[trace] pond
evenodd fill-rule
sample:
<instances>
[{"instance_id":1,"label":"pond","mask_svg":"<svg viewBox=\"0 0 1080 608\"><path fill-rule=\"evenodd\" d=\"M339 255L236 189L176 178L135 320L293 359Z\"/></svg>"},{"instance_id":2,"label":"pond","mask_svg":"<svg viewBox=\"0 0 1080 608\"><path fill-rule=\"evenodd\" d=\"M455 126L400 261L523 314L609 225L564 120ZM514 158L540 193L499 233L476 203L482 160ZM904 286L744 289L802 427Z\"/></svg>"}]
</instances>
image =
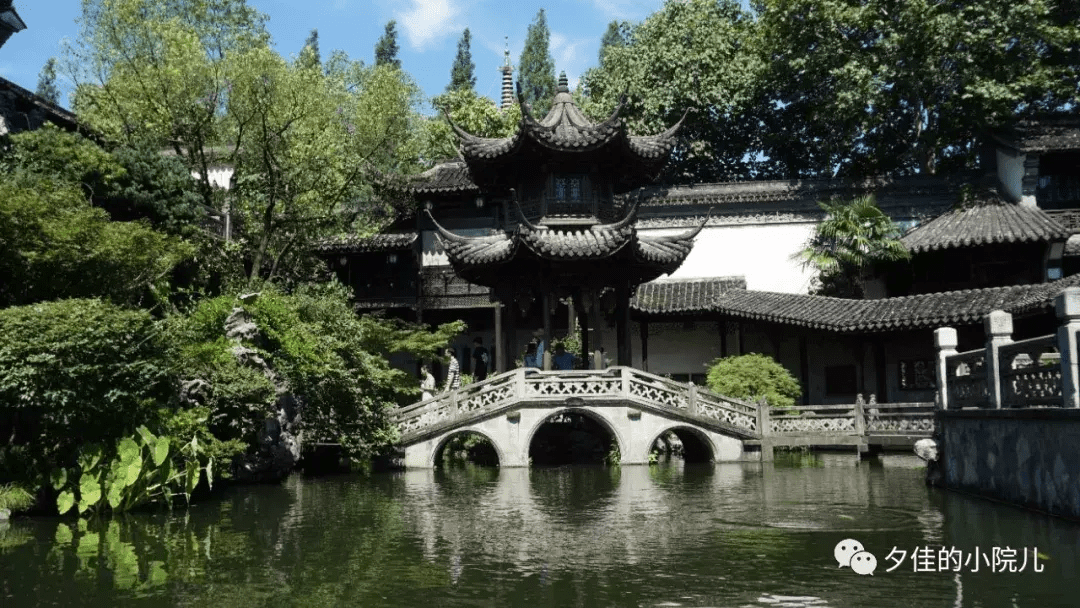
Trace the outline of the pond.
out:
<instances>
[{"instance_id":1,"label":"pond","mask_svg":"<svg viewBox=\"0 0 1080 608\"><path fill-rule=\"evenodd\" d=\"M16 519L0 531L0 606L545 606L890 607L894 606L1035 607L1076 605L1080 525L924 486L921 462L908 456L887 456L875 463L840 454L802 454L769 463L685 465L677 461L654 466L499 469L468 466L443 470L314 478L295 475L282 485L236 487L185 512L142 514L91 522L54 518ZM838 565L833 549L848 538L858 541L878 562L871 576Z\"/></svg>"}]
</instances>

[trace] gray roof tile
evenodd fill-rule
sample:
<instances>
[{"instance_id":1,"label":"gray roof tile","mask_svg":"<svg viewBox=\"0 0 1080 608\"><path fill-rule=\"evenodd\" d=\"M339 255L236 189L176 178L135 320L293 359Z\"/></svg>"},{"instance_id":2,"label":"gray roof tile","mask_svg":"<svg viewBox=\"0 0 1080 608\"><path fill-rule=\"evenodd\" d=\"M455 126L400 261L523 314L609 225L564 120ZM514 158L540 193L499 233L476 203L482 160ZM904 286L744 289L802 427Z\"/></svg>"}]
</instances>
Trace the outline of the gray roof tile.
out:
<instances>
[{"instance_id":1,"label":"gray roof tile","mask_svg":"<svg viewBox=\"0 0 1080 608\"><path fill-rule=\"evenodd\" d=\"M1065 241L1069 236L1069 232L1053 218L1038 208L992 200L966 208L958 208L943 214L911 231L902 238L902 242L914 253L991 244Z\"/></svg>"}]
</instances>

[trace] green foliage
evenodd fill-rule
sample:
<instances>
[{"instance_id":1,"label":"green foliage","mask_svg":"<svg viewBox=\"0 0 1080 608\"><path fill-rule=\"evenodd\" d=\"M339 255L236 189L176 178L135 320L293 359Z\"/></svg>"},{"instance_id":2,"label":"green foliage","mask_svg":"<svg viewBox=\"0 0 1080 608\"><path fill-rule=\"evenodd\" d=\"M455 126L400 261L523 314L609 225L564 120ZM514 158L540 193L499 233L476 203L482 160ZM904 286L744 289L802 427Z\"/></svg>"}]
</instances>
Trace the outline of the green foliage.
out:
<instances>
[{"instance_id":1,"label":"green foliage","mask_svg":"<svg viewBox=\"0 0 1080 608\"><path fill-rule=\"evenodd\" d=\"M787 369L770 357L762 354L751 353L744 355L717 359L709 366L707 377L707 384L709 389L721 395L752 401L757 401L763 398L773 407L795 405L795 399L801 396L801 388L798 382Z\"/></svg>"},{"instance_id":2,"label":"green foliage","mask_svg":"<svg viewBox=\"0 0 1080 608\"><path fill-rule=\"evenodd\" d=\"M889 0L764 0L758 4L761 48L770 70L762 84L761 116L767 134L763 149L788 177L895 173L936 173L939 169L973 165L977 151L977 136L1017 114L1059 108L1076 103L1080 63L1052 62L1077 47L1080 31L1075 22L1063 27L1053 22L1051 10L1056 3L1041 0L1019 3L1003 0L982 0L957 4L918 0L897 3Z\"/></svg>"},{"instance_id":3,"label":"green foliage","mask_svg":"<svg viewBox=\"0 0 1080 608\"><path fill-rule=\"evenodd\" d=\"M0 424L9 440L0 450L0 478L31 480L56 466L64 466L73 461L78 447L86 443L106 443L119 436L134 432L135 427L154 417L160 404L168 402L172 392L155 323L147 312L124 310L99 300L66 300L0 310L0 396Z\"/></svg>"},{"instance_id":4,"label":"green foliage","mask_svg":"<svg viewBox=\"0 0 1080 608\"><path fill-rule=\"evenodd\" d=\"M680 144L673 152L665 179L677 181L721 181L755 176L750 169L759 129L756 122L747 119L764 66L753 49L754 23L734 0L667 1L662 9L632 29L625 24L610 24L599 67L587 71L581 80L587 96L582 109L597 119L610 115L624 93L629 97L622 113L631 132L640 135L660 133L676 123L687 109L692 112L680 132Z\"/></svg>"},{"instance_id":5,"label":"green foliage","mask_svg":"<svg viewBox=\"0 0 1080 608\"><path fill-rule=\"evenodd\" d=\"M322 62L318 39L318 29L312 29L304 44L297 62L301 67L309 69L321 69Z\"/></svg>"},{"instance_id":6,"label":"green foliage","mask_svg":"<svg viewBox=\"0 0 1080 608\"><path fill-rule=\"evenodd\" d=\"M447 92L462 89L473 89L476 82L475 73L475 65L471 58L471 35L470 31L467 27L463 32L462 36L458 43L457 51L451 72L451 80L447 88Z\"/></svg>"},{"instance_id":7,"label":"green foliage","mask_svg":"<svg viewBox=\"0 0 1080 608\"><path fill-rule=\"evenodd\" d=\"M629 22L625 21L611 21L601 40L598 58L601 65L604 65L606 51L612 48L619 48L624 47L630 44L633 28Z\"/></svg>"},{"instance_id":8,"label":"green foliage","mask_svg":"<svg viewBox=\"0 0 1080 608\"><path fill-rule=\"evenodd\" d=\"M36 90L36 94L54 104L59 104L60 100L60 93L56 83L56 57L50 57L44 65L40 73Z\"/></svg>"},{"instance_id":9,"label":"green foliage","mask_svg":"<svg viewBox=\"0 0 1080 608\"><path fill-rule=\"evenodd\" d=\"M556 92L556 82L554 61L551 55L549 45L550 34L544 9L540 9L533 22L529 25L523 50L519 62L518 83L525 101L531 106L535 115L541 116L545 115Z\"/></svg>"},{"instance_id":10,"label":"green foliage","mask_svg":"<svg viewBox=\"0 0 1080 608\"><path fill-rule=\"evenodd\" d=\"M50 481L57 494L57 509L62 516L74 507L79 515L89 512L96 514L106 511L123 512L142 505L156 503L171 507L175 497L182 496L187 504L205 471L207 483L212 486L213 476L213 458L205 458L196 437L184 443L167 436L156 436L144 426L139 426L135 435L120 439L108 453L98 444L85 444L80 451L77 468L53 470Z\"/></svg>"},{"instance_id":11,"label":"green foliage","mask_svg":"<svg viewBox=\"0 0 1080 608\"><path fill-rule=\"evenodd\" d=\"M336 283L301 287L288 295L269 289L243 308L250 314L263 336L259 342L245 345L255 350L304 403L303 423L307 440L339 440L355 459L367 457L393 440L394 432L386 418L389 407L414 401L419 392L411 375L390 366L387 357L395 353L408 353L420 358L431 358L465 328L462 323L447 324L434 331L374 316L358 317L351 308L346 287ZM276 406L275 387L259 372L236 362L231 342L223 337L223 324L237 302L228 296L203 301L186 316L170 319L169 331L175 369L186 377L206 380L210 386L204 405L209 411L208 425L214 436L225 442L242 441L255 446L262 421Z\"/></svg>"},{"instance_id":12,"label":"green foliage","mask_svg":"<svg viewBox=\"0 0 1080 608\"><path fill-rule=\"evenodd\" d=\"M478 95L472 88L452 90L433 99L432 104L438 111L446 115L459 127L472 134L482 137L509 137L517 130L521 117L520 108L516 103L504 110L499 109L493 101ZM430 163L458 157L458 139L447 121L442 117L433 117L424 121L421 125L421 144L419 156L423 162Z\"/></svg>"},{"instance_id":13,"label":"green foliage","mask_svg":"<svg viewBox=\"0 0 1080 608\"><path fill-rule=\"evenodd\" d=\"M416 168L417 139L410 136L418 122L419 89L403 72L389 65L367 67L339 52L333 52L321 70L312 68L314 56L288 63L270 47L261 16L239 0L203 0L186 3L158 3L147 0L95 0L84 5L83 32L79 47L68 50L68 65L77 84L75 105L80 117L109 139L133 146L168 147L196 178L204 207L218 210L228 202L240 228L229 246L238 247L238 255L212 254L219 260L241 262L251 286L280 277L290 282L311 278L314 260L310 253L312 242L334 233L368 229L384 220L391 209L371 195L370 169L406 174ZM233 167L233 185L226 198L211 183L211 169L224 164Z\"/></svg>"},{"instance_id":14,"label":"green foliage","mask_svg":"<svg viewBox=\"0 0 1080 608\"><path fill-rule=\"evenodd\" d=\"M376 66L387 66L397 69L401 68L400 58L397 57L399 49L397 41L396 20L391 20L386 24L383 36L379 40L375 48L375 62Z\"/></svg>"},{"instance_id":15,"label":"green foliage","mask_svg":"<svg viewBox=\"0 0 1080 608\"><path fill-rule=\"evenodd\" d=\"M0 510L7 510L11 512L25 511L32 507L35 503L35 497L22 486L12 483L0 485Z\"/></svg>"},{"instance_id":16,"label":"green foliage","mask_svg":"<svg viewBox=\"0 0 1080 608\"><path fill-rule=\"evenodd\" d=\"M840 297L862 297L861 279L875 264L908 259L911 254L900 240L902 229L877 207L872 196L866 196L847 202L824 202L820 205L826 212L826 218L815 227L815 232L806 248L796 256L804 260L804 265L818 270L821 287L818 294Z\"/></svg>"},{"instance_id":17,"label":"green foliage","mask_svg":"<svg viewBox=\"0 0 1080 608\"><path fill-rule=\"evenodd\" d=\"M193 253L192 247L176 238L155 231L142 223L109 221L106 213L90 204L78 189L37 177L30 179L8 180L0 183L0 274L6 277L0 285L0 305L18 305L62 297L104 297L121 304L149 306L164 301L170 289L169 279L174 268Z\"/></svg>"}]
</instances>

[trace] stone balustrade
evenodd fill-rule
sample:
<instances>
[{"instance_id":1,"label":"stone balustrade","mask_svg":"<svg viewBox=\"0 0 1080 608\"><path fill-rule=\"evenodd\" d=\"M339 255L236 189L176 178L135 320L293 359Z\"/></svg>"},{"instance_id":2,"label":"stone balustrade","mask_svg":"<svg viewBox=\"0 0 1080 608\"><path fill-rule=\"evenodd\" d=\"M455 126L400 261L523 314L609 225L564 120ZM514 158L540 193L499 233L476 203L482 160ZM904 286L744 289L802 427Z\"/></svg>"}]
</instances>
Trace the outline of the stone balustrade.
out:
<instances>
[{"instance_id":1,"label":"stone balustrade","mask_svg":"<svg viewBox=\"0 0 1080 608\"><path fill-rule=\"evenodd\" d=\"M985 348L961 353L956 352L956 329L942 328L935 331L935 340L938 351L937 384L939 407L943 409L1057 407L1080 408L1080 376L1077 368L1080 355L1077 345L1077 332L1080 328L1080 288L1070 287L1056 298L1055 307L1062 324L1056 334L1016 341L1012 340L1012 316L1002 311L993 311L985 320L987 339Z\"/></svg>"}]
</instances>

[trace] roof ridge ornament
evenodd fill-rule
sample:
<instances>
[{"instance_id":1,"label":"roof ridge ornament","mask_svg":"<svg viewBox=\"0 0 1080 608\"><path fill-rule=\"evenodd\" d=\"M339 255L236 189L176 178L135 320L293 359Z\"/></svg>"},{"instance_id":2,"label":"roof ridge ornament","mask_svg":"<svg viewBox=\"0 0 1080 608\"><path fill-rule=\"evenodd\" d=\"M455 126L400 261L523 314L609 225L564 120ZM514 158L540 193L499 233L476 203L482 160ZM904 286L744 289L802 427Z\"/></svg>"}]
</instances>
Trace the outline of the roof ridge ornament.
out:
<instances>
[{"instance_id":1,"label":"roof ridge ornament","mask_svg":"<svg viewBox=\"0 0 1080 608\"><path fill-rule=\"evenodd\" d=\"M591 231L619 231L625 229L636 221L639 208L642 198L642 193L640 188L632 201L629 211L626 216L617 222L605 225L602 224L591 227Z\"/></svg>"},{"instance_id":2,"label":"roof ridge ornament","mask_svg":"<svg viewBox=\"0 0 1080 608\"><path fill-rule=\"evenodd\" d=\"M425 209L424 211L436 228L437 232L436 236L440 239L459 244L476 243L494 243L506 240L506 234L475 237L470 237L456 234L441 226L434 218L430 210Z\"/></svg>"},{"instance_id":3,"label":"roof ridge ornament","mask_svg":"<svg viewBox=\"0 0 1080 608\"><path fill-rule=\"evenodd\" d=\"M558 80L557 92L562 93L569 93L568 80L565 71L561 71Z\"/></svg>"},{"instance_id":4,"label":"roof ridge ornament","mask_svg":"<svg viewBox=\"0 0 1080 608\"><path fill-rule=\"evenodd\" d=\"M711 218L714 207L710 207L705 217L697 227L692 228L681 234L658 237L655 240L659 242L671 243L690 240L696 237L703 229Z\"/></svg>"},{"instance_id":5,"label":"roof ridge ornament","mask_svg":"<svg viewBox=\"0 0 1080 608\"><path fill-rule=\"evenodd\" d=\"M510 191L521 221L529 231L536 232L547 229L547 228L533 224L526 216L523 210L515 189L511 188ZM520 223L519 228L520 230Z\"/></svg>"}]
</instances>

